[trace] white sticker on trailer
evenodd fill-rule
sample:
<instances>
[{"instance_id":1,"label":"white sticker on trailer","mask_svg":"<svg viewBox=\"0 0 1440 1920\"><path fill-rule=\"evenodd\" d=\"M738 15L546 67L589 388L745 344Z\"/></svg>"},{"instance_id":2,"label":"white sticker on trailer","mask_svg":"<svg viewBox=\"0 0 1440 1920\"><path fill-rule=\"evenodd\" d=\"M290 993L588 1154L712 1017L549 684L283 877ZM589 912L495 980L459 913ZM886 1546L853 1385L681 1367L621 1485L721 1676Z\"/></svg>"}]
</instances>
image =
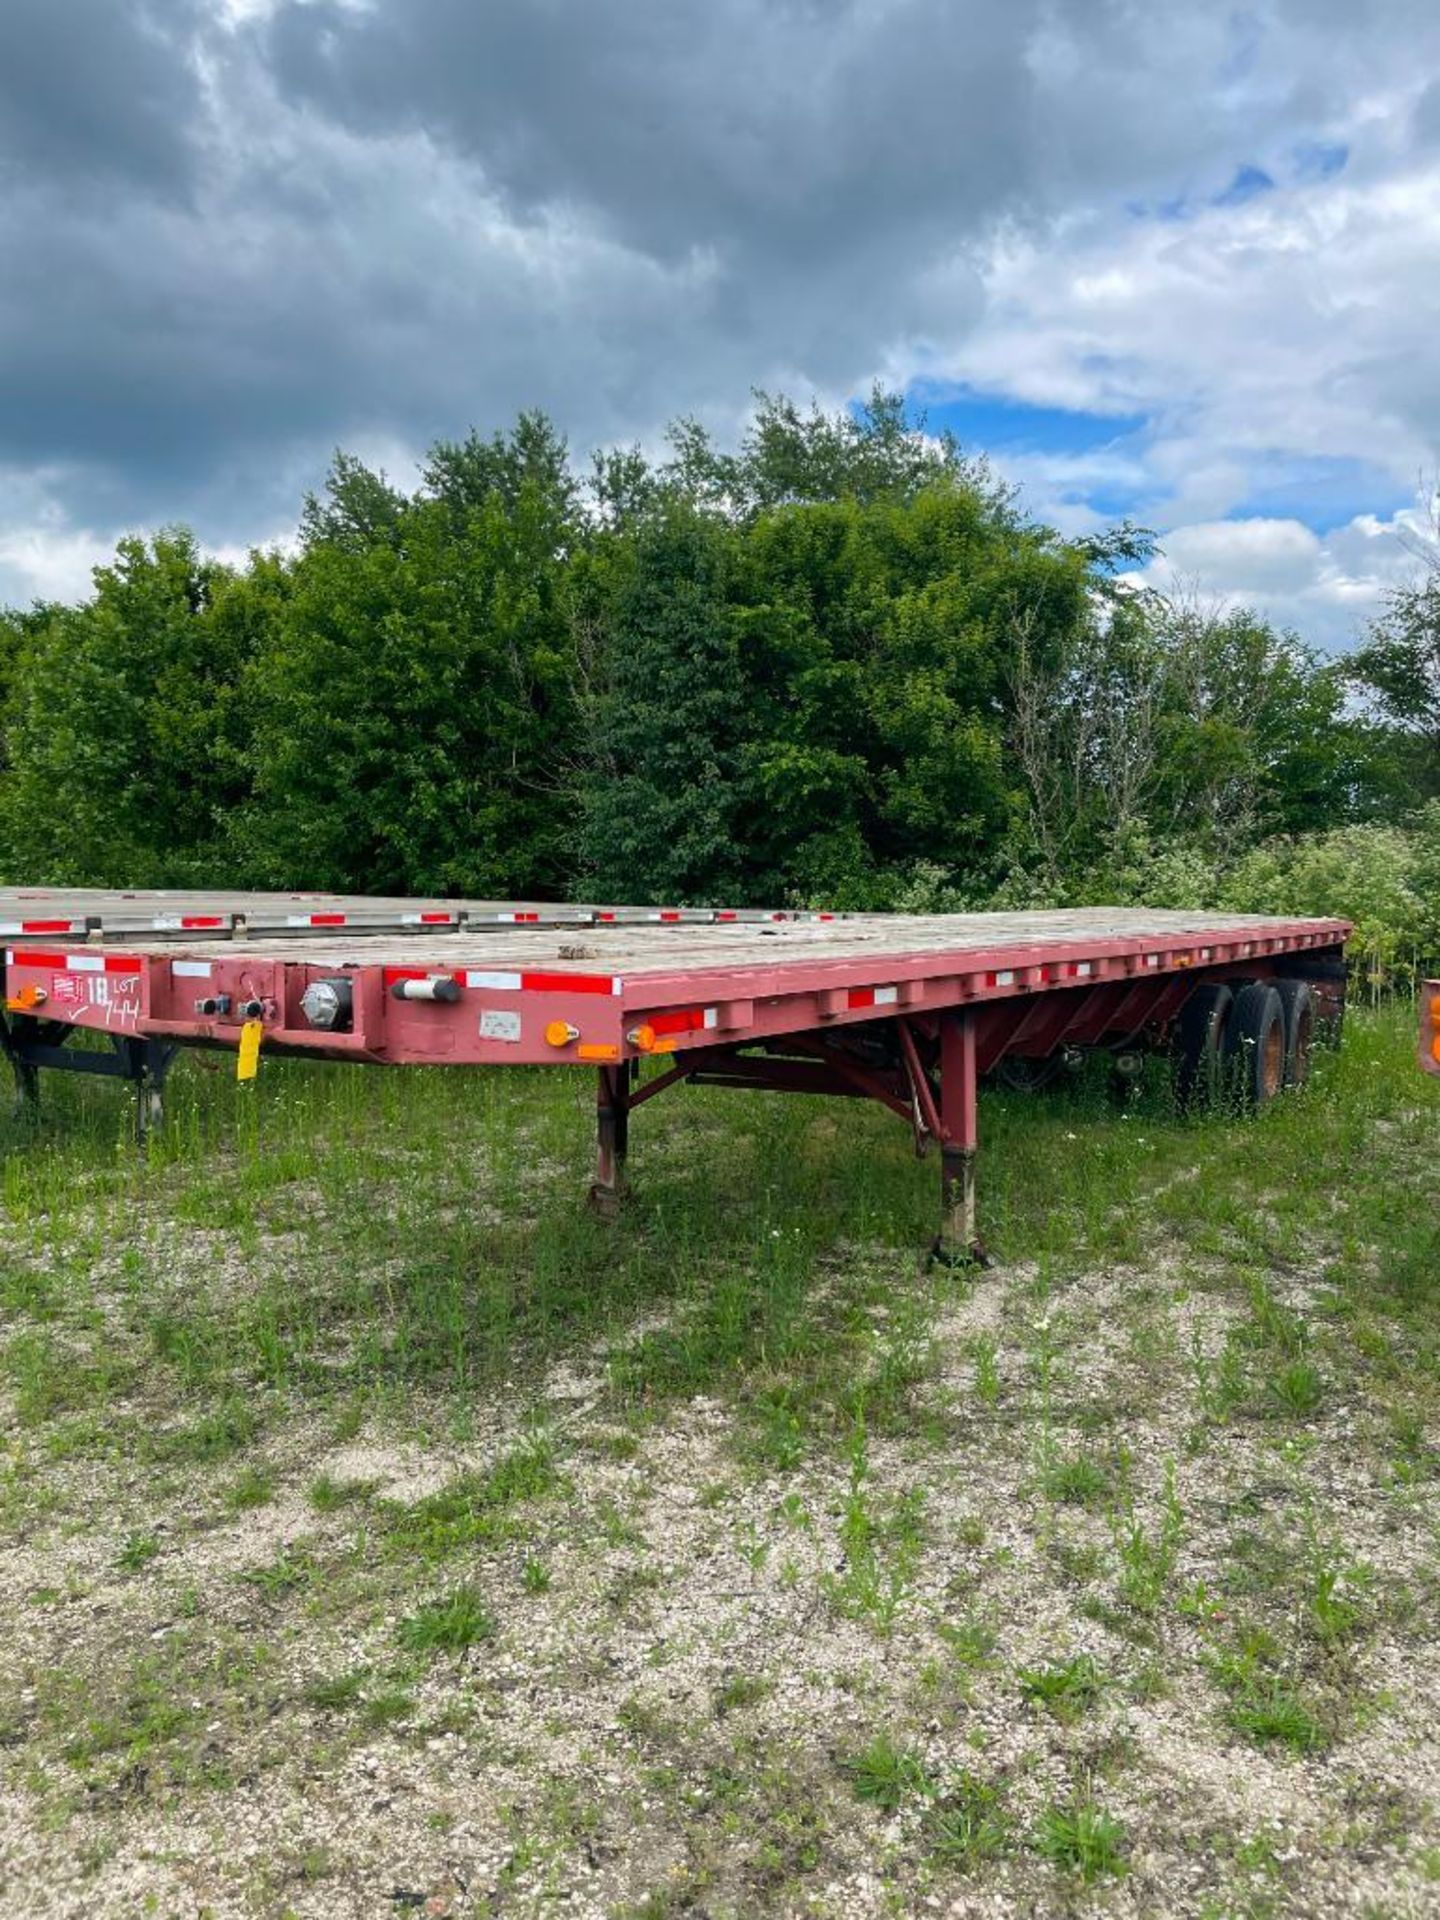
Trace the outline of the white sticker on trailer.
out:
<instances>
[{"instance_id":1,"label":"white sticker on trailer","mask_svg":"<svg viewBox=\"0 0 1440 1920\"><path fill-rule=\"evenodd\" d=\"M479 1018L479 1035L483 1039L517 1044L522 1038L521 1017L517 1012L499 1009L483 1009Z\"/></svg>"}]
</instances>

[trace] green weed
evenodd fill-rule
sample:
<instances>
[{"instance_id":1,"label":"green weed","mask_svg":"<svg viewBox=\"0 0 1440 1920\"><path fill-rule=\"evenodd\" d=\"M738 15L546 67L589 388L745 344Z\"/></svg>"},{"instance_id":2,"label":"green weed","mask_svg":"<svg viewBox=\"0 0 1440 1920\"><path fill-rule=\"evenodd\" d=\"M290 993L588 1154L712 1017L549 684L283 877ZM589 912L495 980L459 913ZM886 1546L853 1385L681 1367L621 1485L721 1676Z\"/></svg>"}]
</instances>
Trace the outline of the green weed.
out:
<instances>
[{"instance_id":1,"label":"green weed","mask_svg":"<svg viewBox=\"0 0 1440 1920\"><path fill-rule=\"evenodd\" d=\"M1021 1668L1018 1672L1021 1693L1026 1700L1044 1706L1058 1719L1070 1720L1078 1717L1098 1700L1106 1684L1105 1676L1092 1656L1083 1653L1067 1661L1040 1667Z\"/></svg>"},{"instance_id":2,"label":"green weed","mask_svg":"<svg viewBox=\"0 0 1440 1920\"><path fill-rule=\"evenodd\" d=\"M1050 1806L1043 1811L1036 1827L1034 1843L1038 1852L1055 1866L1074 1874L1087 1883L1106 1875L1113 1876L1125 1872L1124 1848L1127 1837L1122 1823L1101 1809L1084 1801L1068 1806Z\"/></svg>"},{"instance_id":3,"label":"green weed","mask_svg":"<svg viewBox=\"0 0 1440 1920\"><path fill-rule=\"evenodd\" d=\"M945 1866L969 1869L982 1862L993 1860L1005 1852L1011 1834L1000 1788L966 1771L947 1777L943 1788L926 1812L924 1838L933 1857Z\"/></svg>"},{"instance_id":4,"label":"green weed","mask_svg":"<svg viewBox=\"0 0 1440 1920\"><path fill-rule=\"evenodd\" d=\"M426 1604L400 1623L396 1636L402 1647L411 1652L430 1654L444 1652L461 1653L492 1638L496 1630L496 1623L477 1593L470 1587L462 1587L441 1598Z\"/></svg>"},{"instance_id":5,"label":"green weed","mask_svg":"<svg viewBox=\"0 0 1440 1920\"><path fill-rule=\"evenodd\" d=\"M890 1736L881 1734L844 1764L856 1797L889 1812L896 1811L906 1799L916 1796L934 1797L935 1785L919 1756L897 1745Z\"/></svg>"}]
</instances>

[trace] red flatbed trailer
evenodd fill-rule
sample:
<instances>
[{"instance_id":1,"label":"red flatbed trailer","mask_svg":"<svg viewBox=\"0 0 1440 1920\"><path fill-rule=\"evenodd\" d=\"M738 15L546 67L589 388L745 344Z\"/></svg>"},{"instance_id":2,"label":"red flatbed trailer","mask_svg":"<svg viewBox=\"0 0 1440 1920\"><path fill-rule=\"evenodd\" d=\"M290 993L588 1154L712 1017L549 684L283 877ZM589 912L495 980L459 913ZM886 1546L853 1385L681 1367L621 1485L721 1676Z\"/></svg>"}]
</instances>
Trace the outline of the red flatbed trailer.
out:
<instances>
[{"instance_id":1,"label":"red flatbed trailer","mask_svg":"<svg viewBox=\"0 0 1440 1920\"><path fill-rule=\"evenodd\" d=\"M388 1064L585 1065L597 1073L598 1158L593 1200L609 1211L623 1194L630 1110L679 1082L876 1098L912 1125L918 1152L937 1142L942 1166L941 1257L976 1257L977 1080L1006 1062L1014 1073L1085 1050L1105 1050L1123 1063L1177 1039L1192 1087L1225 1050L1241 1055L1255 1103L1305 1076L1312 1025L1340 1017L1347 922L1120 908L940 916L862 915L266 894L0 890L6 1012L0 1035L25 1097L35 1099L40 1068L111 1073L135 1083L143 1128L178 1047L233 1047L251 1070L256 1050ZM108 1037L109 1052L66 1045L80 1029Z\"/></svg>"},{"instance_id":2,"label":"red flatbed trailer","mask_svg":"<svg viewBox=\"0 0 1440 1920\"><path fill-rule=\"evenodd\" d=\"M1420 1004L1421 1011L1419 1057L1422 1068L1440 1076L1440 980L1431 980L1422 984Z\"/></svg>"}]
</instances>

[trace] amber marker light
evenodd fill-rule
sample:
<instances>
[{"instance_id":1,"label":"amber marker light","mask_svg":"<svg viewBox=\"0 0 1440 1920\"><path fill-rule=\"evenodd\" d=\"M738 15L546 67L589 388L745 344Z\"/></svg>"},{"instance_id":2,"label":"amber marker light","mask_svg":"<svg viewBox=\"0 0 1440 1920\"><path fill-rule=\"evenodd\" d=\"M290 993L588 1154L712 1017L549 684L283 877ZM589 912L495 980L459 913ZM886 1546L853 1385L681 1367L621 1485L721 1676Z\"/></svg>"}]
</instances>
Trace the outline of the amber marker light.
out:
<instances>
[{"instance_id":1,"label":"amber marker light","mask_svg":"<svg viewBox=\"0 0 1440 1920\"><path fill-rule=\"evenodd\" d=\"M578 1028L568 1022L556 1019L549 1022L544 1029L544 1038L547 1044L555 1048L562 1048L579 1039L580 1035Z\"/></svg>"}]
</instances>

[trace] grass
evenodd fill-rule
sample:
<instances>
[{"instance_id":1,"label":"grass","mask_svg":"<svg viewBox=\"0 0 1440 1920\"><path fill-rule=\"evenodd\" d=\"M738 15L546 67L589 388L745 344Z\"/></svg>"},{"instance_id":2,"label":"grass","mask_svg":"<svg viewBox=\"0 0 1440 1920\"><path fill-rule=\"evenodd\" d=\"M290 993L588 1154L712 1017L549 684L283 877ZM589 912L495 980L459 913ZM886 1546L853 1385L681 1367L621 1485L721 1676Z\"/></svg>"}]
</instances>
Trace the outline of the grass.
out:
<instances>
[{"instance_id":1,"label":"grass","mask_svg":"<svg viewBox=\"0 0 1440 1920\"><path fill-rule=\"evenodd\" d=\"M912 1795L933 1796L934 1784L918 1756L898 1745L890 1736L881 1734L849 1759L846 1765L857 1798L892 1813Z\"/></svg>"},{"instance_id":2,"label":"grass","mask_svg":"<svg viewBox=\"0 0 1440 1920\"><path fill-rule=\"evenodd\" d=\"M1000 1856L1010 1844L1011 1824L1005 1810L1002 1792L996 1784L979 1778L964 1769L949 1780L927 1815L925 1834L932 1858L943 1868L973 1872L977 1867Z\"/></svg>"},{"instance_id":3,"label":"grass","mask_svg":"<svg viewBox=\"0 0 1440 1920\"><path fill-rule=\"evenodd\" d=\"M1117 1819L1094 1805L1081 1803L1068 1806L1047 1807L1041 1814L1035 1837L1036 1850L1049 1862L1087 1882L1124 1872L1125 1829Z\"/></svg>"},{"instance_id":4,"label":"grass","mask_svg":"<svg viewBox=\"0 0 1440 1920\"><path fill-rule=\"evenodd\" d=\"M1065 1504L1087 1506L1100 1504L1108 1498L1112 1490L1112 1477L1103 1465L1084 1455L1055 1461L1045 1471L1042 1477L1043 1490L1050 1499Z\"/></svg>"},{"instance_id":5,"label":"grass","mask_svg":"<svg viewBox=\"0 0 1440 1920\"><path fill-rule=\"evenodd\" d=\"M1106 1684L1105 1676L1093 1656L1082 1654L1065 1661L1042 1666L1020 1668L1018 1675L1022 1697L1049 1710L1057 1719L1068 1720L1077 1718L1098 1700Z\"/></svg>"},{"instance_id":6,"label":"grass","mask_svg":"<svg viewBox=\"0 0 1440 1920\"><path fill-rule=\"evenodd\" d=\"M388 1504L381 1523L391 1551L438 1561L487 1541L492 1542L514 1535L519 1525L513 1511L519 1504L552 1494L561 1483L553 1449L545 1438L536 1436L483 1472L462 1474L439 1491L409 1506Z\"/></svg>"},{"instance_id":7,"label":"grass","mask_svg":"<svg viewBox=\"0 0 1440 1920\"><path fill-rule=\"evenodd\" d=\"M1279 1368L1269 1380L1269 1390L1278 1411L1285 1415L1303 1417L1313 1414L1320 1406L1324 1397L1324 1386L1319 1370L1304 1360L1295 1360Z\"/></svg>"},{"instance_id":8,"label":"grass","mask_svg":"<svg viewBox=\"0 0 1440 1920\"><path fill-rule=\"evenodd\" d=\"M447 1595L427 1603L400 1623L396 1636L401 1646L410 1652L428 1654L446 1652L460 1654L493 1638L497 1624L478 1593L468 1587L461 1587Z\"/></svg>"},{"instance_id":9,"label":"grass","mask_svg":"<svg viewBox=\"0 0 1440 1920\"><path fill-rule=\"evenodd\" d=\"M561 1073L379 1072L268 1061L250 1092L192 1062L175 1074L171 1118L142 1161L128 1143L117 1088L61 1078L35 1135L1 1121L0 1542L10 1555L0 1659L0 1747L39 1847L174 1911L184 1834L229 1831L231 1795L261 1794L286 1832L267 1857L214 1863L298 1911L307 1884L361 1873L352 1807L402 1792L417 1816L374 1884L447 1901L447 1832L497 1861L498 1904L538 1912L567 1888L604 1888L602 1912L821 1911L833 1885L863 1914L997 1898L1004 1912L1063 1913L1121 1874L1138 1910L1157 1911L1183 1882L1198 1911L1256 1913L1291 1887L1340 1912L1360 1870L1403 1911L1432 1898L1440 1781L1422 1680L1440 1588L1440 1236L1433 1200L1440 1099L1416 1073L1404 1015L1361 1010L1308 1093L1250 1121L1177 1117L1156 1074L1119 1108L1099 1073L1036 1096L982 1095L981 1229L1001 1264L985 1276L924 1271L935 1185L889 1117L862 1106L688 1091L636 1115L633 1210L609 1228L581 1208L594 1089ZM1248 1767L1282 1770L1296 1828L1248 1843L1256 1808L1226 1795Z\"/></svg>"}]
</instances>

